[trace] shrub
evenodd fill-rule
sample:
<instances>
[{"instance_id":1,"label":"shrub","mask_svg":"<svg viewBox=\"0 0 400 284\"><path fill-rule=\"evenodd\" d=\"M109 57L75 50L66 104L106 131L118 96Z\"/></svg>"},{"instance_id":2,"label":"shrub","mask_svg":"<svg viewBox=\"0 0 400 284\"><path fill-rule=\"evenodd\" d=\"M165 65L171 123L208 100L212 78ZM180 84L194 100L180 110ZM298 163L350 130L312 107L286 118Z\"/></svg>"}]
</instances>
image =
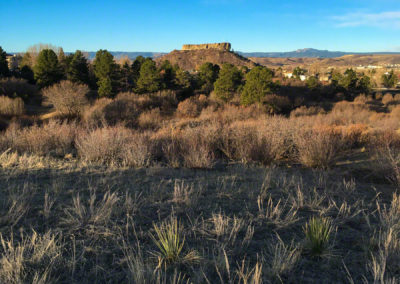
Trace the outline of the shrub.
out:
<instances>
[{"instance_id":1,"label":"shrub","mask_svg":"<svg viewBox=\"0 0 400 284\"><path fill-rule=\"evenodd\" d=\"M383 98L383 94L379 92L375 93L375 99L377 100L381 100Z\"/></svg>"},{"instance_id":2,"label":"shrub","mask_svg":"<svg viewBox=\"0 0 400 284\"><path fill-rule=\"evenodd\" d=\"M286 112L290 111L292 107L292 103L291 101L288 97L284 96L280 96L275 94L269 94L271 95L267 95L263 98L262 103L264 105L267 112L273 114L279 113Z\"/></svg>"},{"instance_id":3,"label":"shrub","mask_svg":"<svg viewBox=\"0 0 400 284\"><path fill-rule=\"evenodd\" d=\"M398 106L394 107L391 111L391 116L392 116L398 119L399 121L400 119L400 106Z\"/></svg>"},{"instance_id":4,"label":"shrub","mask_svg":"<svg viewBox=\"0 0 400 284\"><path fill-rule=\"evenodd\" d=\"M140 128L147 129L156 129L160 127L163 121L163 117L159 108L156 108L151 110L141 113L138 118L138 124Z\"/></svg>"},{"instance_id":5,"label":"shrub","mask_svg":"<svg viewBox=\"0 0 400 284\"><path fill-rule=\"evenodd\" d=\"M44 97L49 101L60 114L70 117L75 117L80 115L88 101L87 100L86 96L90 91L87 85L79 84L68 81L63 81L45 89L43 92Z\"/></svg>"},{"instance_id":6,"label":"shrub","mask_svg":"<svg viewBox=\"0 0 400 284\"><path fill-rule=\"evenodd\" d=\"M78 152L78 154L84 161L93 162L110 165L122 165L125 157L124 150L131 140L132 135L131 131L121 126L106 127L98 128L88 132L84 131L80 132L76 139L76 145Z\"/></svg>"},{"instance_id":7,"label":"shrub","mask_svg":"<svg viewBox=\"0 0 400 284\"><path fill-rule=\"evenodd\" d=\"M160 146L162 155L165 159L169 166L176 168L180 167L182 163L182 152L183 154L182 148L183 148L181 139L178 136L174 135L169 135L171 136L164 137L158 140L158 142Z\"/></svg>"},{"instance_id":8,"label":"shrub","mask_svg":"<svg viewBox=\"0 0 400 284\"><path fill-rule=\"evenodd\" d=\"M365 94L361 94L354 99L354 103L360 104L364 104L368 102L370 100Z\"/></svg>"},{"instance_id":9,"label":"shrub","mask_svg":"<svg viewBox=\"0 0 400 284\"><path fill-rule=\"evenodd\" d=\"M326 251L329 247L330 236L333 230L333 226L331 220L327 218L317 218L313 217L303 228L303 231L305 235L306 241L306 248L312 256L322 256Z\"/></svg>"},{"instance_id":10,"label":"shrub","mask_svg":"<svg viewBox=\"0 0 400 284\"><path fill-rule=\"evenodd\" d=\"M214 148L216 137L216 132L209 128L199 127L198 128L190 129L186 130L183 135L181 145L182 143L182 154L184 166L190 168L212 168L215 159Z\"/></svg>"},{"instance_id":11,"label":"shrub","mask_svg":"<svg viewBox=\"0 0 400 284\"><path fill-rule=\"evenodd\" d=\"M30 84L25 80L12 77L13 78L6 78L0 79L0 95L4 95L10 97L14 97L16 96L21 98L25 101L29 100L30 99L36 98L38 94L38 90L36 86Z\"/></svg>"},{"instance_id":12,"label":"shrub","mask_svg":"<svg viewBox=\"0 0 400 284\"><path fill-rule=\"evenodd\" d=\"M79 157L84 161L116 166L122 166L145 167L150 165L153 155L153 144L150 138L150 135L146 133L136 133L120 125L115 126L107 126L88 131L84 130L80 131L75 142Z\"/></svg>"},{"instance_id":13,"label":"shrub","mask_svg":"<svg viewBox=\"0 0 400 284\"><path fill-rule=\"evenodd\" d=\"M4 96L0 96L0 115L9 116L18 116L24 114L25 111L24 104L23 100L20 98L11 99L11 98Z\"/></svg>"},{"instance_id":14,"label":"shrub","mask_svg":"<svg viewBox=\"0 0 400 284\"><path fill-rule=\"evenodd\" d=\"M162 114L169 114L173 112L177 104L175 92L160 92L152 94L147 94L139 95L128 92L118 94L114 100L102 98L96 101L93 106L87 109L84 115L84 120L90 125L98 126L101 125L114 125L122 123L130 127L136 127L139 123L146 124L146 115L148 119L152 114L160 120ZM141 119L141 123L139 120L140 114L144 112L148 112ZM159 109L158 111L153 109Z\"/></svg>"},{"instance_id":15,"label":"shrub","mask_svg":"<svg viewBox=\"0 0 400 284\"><path fill-rule=\"evenodd\" d=\"M375 149L378 164L379 168L388 179L395 184L400 185L400 137L397 133L390 131L386 131L382 133L377 133L373 139L372 144L372 149Z\"/></svg>"},{"instance_id":16,"label":"shrub","mask_svg":"<svg viewBox=\"0 0 400 284\"><path fill-rule=\"evenodd\" d=\"M392 94L390 93L386 93L382 98L382 103L386 105L390 104L394 99Z\"/></svg>"},{"instance_id":17,"label":"shrub","mask_svg":"<svg viewBox=\"0 0 400 284\"><path fill-rule=\"evenodd\" d=\"M228 129L222 129L220 133L219 148L229 159L238 160L244 163L255 162L265 165L270 165L282 156L286 152L285 137L284 133L275 126L280 126L279 120L271 121L270 126L261 121L253 120L253 121L233 123Z\"/></svg>"},{"instance_id":18,"label":"shrub","mask_svg":"<svg viewBox=\"0 0 400 284\"><path fill-rule=\"evenodd\" d=\"M68 124L52 120L48 123L41 126L37 125L25 128L19 128L19 126L14 124L9 127L0 140L0 144L3 150L10 148L21 153L28 153L46 156L47 155L64 156L67 154L74 153L74 141L77 129L77 125L73 123Z\"/></svg>"},{"instance_id":19,"label":"shrub","mask_svg":"<svg viewBox=\"0 0 400 284\"><path fill-rule=\"evenodd\" d=\"M111 100L113 99L105 98L101 98L97 100L96 100L94 104L86 109L83 114L83 119L88 126L91 127L97 127L108 123L106 121L105 119L104 108L113 101Z\"/></svg>"},{"instance_id":20,"label":"shrub","mask_svg":"<svg viewBox=\"0 0 400 284\"><path fill-rule=\"evenodd\" d=\"M342 135L333 130L328 128L329 129L300 130L295 134L294 139L295 145L298 152L298 160L305 166L325 169L334 165L344 145Z\"/></svg>"},{"instance_id":21,"label":"shrub","mask_svg":"<svg viewBox=\"0 0 400 284\"><path fill-rule=\"evenodd\" d=\"M121 152L122 164L126 166L139 167L145 167L150 166L153 156L153 142L150 137L149 133L133 133L133 134L128 144L123 147Z\"/></svg>"},{"instance_id":22,"label":"shrub","mask_svg":"<svg viewBox=\"0 0 400 284\"><path fill-rule=\"evenodd\" d=\"M367 105L363 104L357 104L346 101L342 101L335 104L331 112L326 116L334 121L331 123L340 124L365 123L368 123L372 112L369 109Z\"/></svg>"},{"instance_id":23,"label":"shrub","mask_svg":"<svg viewBox=\"0 0 400 284\"><path fill-rule=\"evenodd\" d=\"M290 116L293 117L308 116L312 116L325 113L325 110L322 108L318 106L313 106L309 107L303 106L301 106L291 111Z\"/></svg>"},{"instance_id":24,"label":"shrub","mask_svg":"<svg viewBox=\"0 0 400 284\"><path fill-rule=\"evenodd\" d=\"M207 103L206 99L202 98L202 99L194 97L191 97L179 103L176 111L179 116L186 117L197 117L201 112L207 105Z\"/></svg>"}]
</instances>

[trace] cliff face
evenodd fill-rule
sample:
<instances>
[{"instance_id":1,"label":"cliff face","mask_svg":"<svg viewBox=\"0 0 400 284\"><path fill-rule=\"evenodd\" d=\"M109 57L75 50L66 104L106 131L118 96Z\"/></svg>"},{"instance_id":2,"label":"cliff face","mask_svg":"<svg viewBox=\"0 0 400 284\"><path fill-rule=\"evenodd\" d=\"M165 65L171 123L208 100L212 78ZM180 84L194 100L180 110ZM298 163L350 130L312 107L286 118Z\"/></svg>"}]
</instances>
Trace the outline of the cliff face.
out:
<instances>
[{"instance_id":1,"label":"cliff face","mask_svg":"<svg viewBox=\"0 0 400 284\"><path fill-rule=\"evenodd\" d=\"M182 46L182 50L195 50L210 49L214 49L221 50L230 51L231 47L231 44L229 43L214 43L210 44L186 44Z\"/></svg>"}]
</instances>

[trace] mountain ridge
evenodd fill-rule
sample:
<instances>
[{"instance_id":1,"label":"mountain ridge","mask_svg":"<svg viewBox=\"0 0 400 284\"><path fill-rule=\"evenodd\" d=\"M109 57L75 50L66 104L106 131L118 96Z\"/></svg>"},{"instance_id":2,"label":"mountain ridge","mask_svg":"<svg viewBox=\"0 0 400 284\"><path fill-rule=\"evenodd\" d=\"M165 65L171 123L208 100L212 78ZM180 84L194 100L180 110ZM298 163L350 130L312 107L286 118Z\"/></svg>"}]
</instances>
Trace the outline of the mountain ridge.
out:
<instances>
[{"instance_id":1,"label":"mountain ridge","mask_svg":"<svg viewBox=\"0 0 400 284\"><path fill-rule=\"evenodd\" d=\"M338 51L322 50L311 48L303 48L292 51L282 52L248 52L234 51L239 55L247 57L258 57L265 58L263 57L276 58L333 58L340 57L346 55L395 55L400 54L400 52L348 52ZM157 58L161 57L169 53L165 52L135 51L132 52L123 51L109 51L114 57L118 59L122 57L126 56L130 59L134 59L138 56ZM95 58L96 52L94 51L82 51L88 54L88 58L91 60ZM10 54L18 54L18 52L10 52ZM67 55L73 52L65 52Z\"/></svg>"}]
</instances>

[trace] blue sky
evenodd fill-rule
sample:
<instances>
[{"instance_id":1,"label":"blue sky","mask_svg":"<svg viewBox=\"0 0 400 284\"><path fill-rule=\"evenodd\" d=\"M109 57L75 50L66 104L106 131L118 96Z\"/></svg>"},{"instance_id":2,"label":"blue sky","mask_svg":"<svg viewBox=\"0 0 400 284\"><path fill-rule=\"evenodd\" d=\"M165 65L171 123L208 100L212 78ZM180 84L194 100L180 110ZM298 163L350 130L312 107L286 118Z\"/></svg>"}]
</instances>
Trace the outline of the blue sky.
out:
<instances>
[{"instance_id":1,"label":"blue sky","mask_svg":"<svg viewBox=\"0 0 400 284\"><path fill-rule=\"evenodd\" d=\"M374 51L400 51L400 0L229 0L69 0L0 0L0 44L6 51L13 52L25 51L29 46L38 43L47 43L63 47L65 51L85 50L95 51L101 48L113 51L155 51L168 52L174 49L179 49L183 43L231 42L234 50L247 52L256 51L288 51L310 47L320 49L367 52Z\"/></svg>"}]
</instances>

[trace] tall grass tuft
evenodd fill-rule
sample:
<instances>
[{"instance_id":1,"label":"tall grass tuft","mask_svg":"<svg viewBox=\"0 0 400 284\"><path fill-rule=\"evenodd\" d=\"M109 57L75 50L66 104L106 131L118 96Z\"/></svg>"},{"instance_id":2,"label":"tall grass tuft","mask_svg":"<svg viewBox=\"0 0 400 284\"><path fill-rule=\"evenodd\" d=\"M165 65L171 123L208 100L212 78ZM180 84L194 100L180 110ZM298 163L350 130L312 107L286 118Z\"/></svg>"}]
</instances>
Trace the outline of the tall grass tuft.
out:
<instances>
[{"instance_id":1,"label":"tall grass tuft","mask_svg":"<svg viewBox=\"0 0 400 284\"><path fill-rule=\"evenodd\" d=\"M332 232L334 229L331 220L327 218L323 218L319 217L320 218L313 217L303 228L306 240L306 248L309 253L313 256L321 256L325 254L329 248L330 237Z\"/></svg>"},{"instance_id":2,"label":"tall grass tuft","mask_svg":"<svg viewBox=\"0 0 400 284\"><path fill-rule=\"evenodd\" d=\"M158 259L158 264L157 268L165 267L169 265L179 264L184 263L197 262L199 259L195 251L191 251L185 255L183 255L183 249L185 242L185 237L183 233L183 229L181 225L175 217L171 217L171 220L166 221L159 225L154 224L155 235L151 234L150 236L159 250L155 253Z\"/></svg>"}]
</instances>

